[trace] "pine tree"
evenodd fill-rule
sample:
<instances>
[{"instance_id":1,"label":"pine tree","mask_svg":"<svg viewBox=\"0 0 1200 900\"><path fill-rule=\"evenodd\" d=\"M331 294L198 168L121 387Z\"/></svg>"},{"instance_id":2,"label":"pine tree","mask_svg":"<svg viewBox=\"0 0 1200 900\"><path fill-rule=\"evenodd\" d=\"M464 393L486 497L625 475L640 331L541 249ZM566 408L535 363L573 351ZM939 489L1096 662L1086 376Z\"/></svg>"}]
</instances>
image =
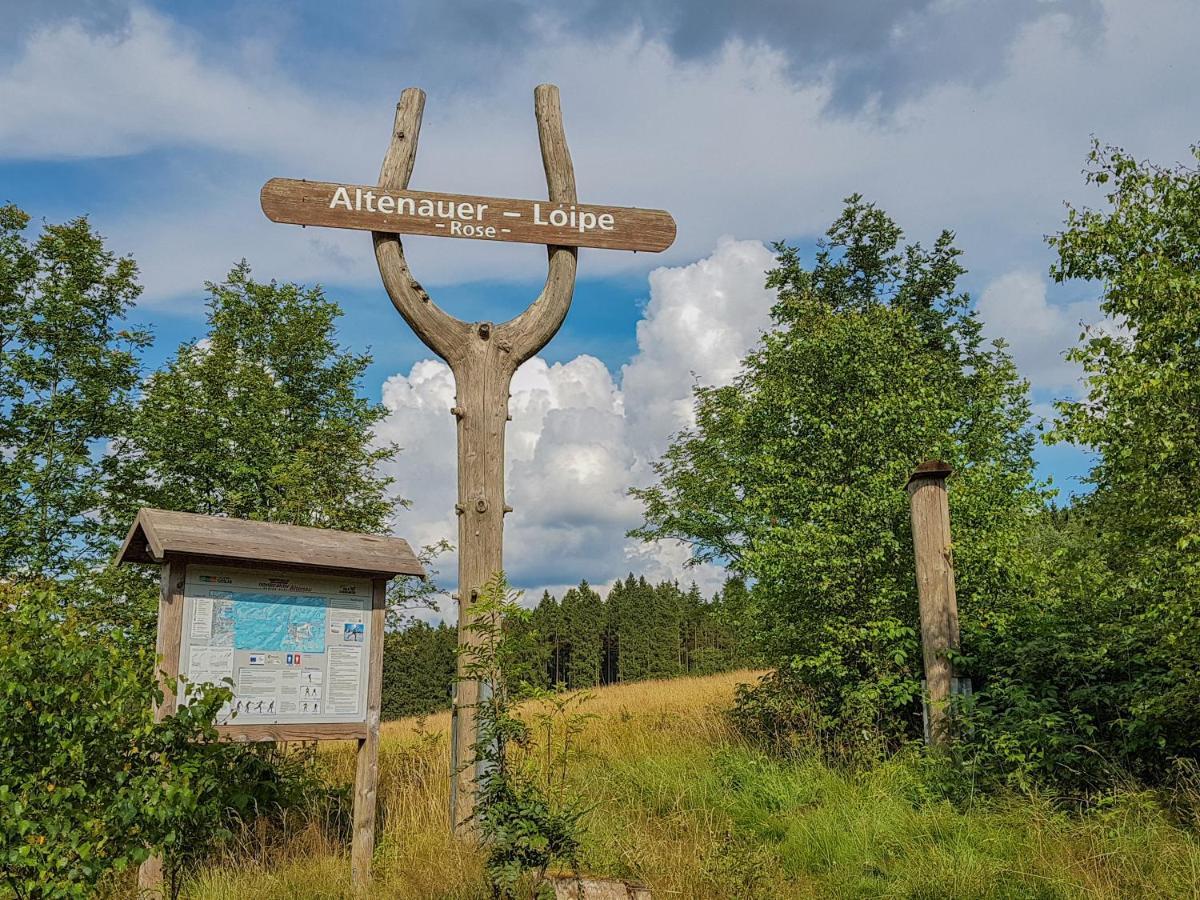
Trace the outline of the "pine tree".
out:
<instances>
[{"instance_id":1,"label":"pine tree","mask_svg":"<svg viewBox=\"0 0 1200 900\"><path fill-rule=\"evenodd\" d=\"M648 639L647 646L647 669L645 678L667 678L679 674L682 669L680 658L681 644L681 609L683 596L675 582L663 582L651 589L647 626Z\"/></svg>"},{"instance_id":2,"label":"pine tree","mask_svg":"<svg viewBox=\"0 0 1200 900\"><path fill-rule=\"evenodd\" d=\"M725 654L727 668L733 668L758 664L758 655L753 642L754 629L748 620L752 614L750 592L743 578L734 575L727 578L721 589L714 597L711 609L711 616Z\"/></svg>"},{"instance_id":3,"label":"pine tree","mask_svg":"<svg viewBox=\"0 0 1200 900\"><path fill-rule=\"evenodd\" d=\"M604 613L601 598L584 579L578 587L567 590L562 602L562 617L565 633L568 637L570 650L565 679L569 688L574 689L598 686L600 682L602 654L602 632Z\"/></svg>"},{"instance_id":4,"label":"pine tree","mask_svg":"<svg viewBox=\"0 0 1200 900\"><path fill-rule=\"evenodd\" d=\"M680 667L683 672L691 674L697 670L697 661L710 647L712 638L708 620L708 607L694 581L682 599L680 621Z\"/></svg>"},{"instance_id":5,"label":"pine tree","mask_svg":"<svg viewBox=\"0 0 1200 900\"><path fill-rule=\"evenodd\" d=\"M565 679L562 636L562 614L560 605L548 591L544 591L543 595L531 618L535 631L539 637L539 643L543 648L543 668L545 673L544 684L553 687L563 683Z\"/></svg>"},{"instance_id":6,"label":"pine tree","mask_svg":"<svg viewBox=\"0 0 1200 900\"><path fill-rule=\"evenodd\" d=\"M382 717L388 719L427 713L448 708L455 677L457 645L456 629L443 623L434 627L417 619L401 630L389 632L384 637L384 658L381 693Z\"/></svg>"},{"instance_id":7,"label":"pine tree","mask_svg":"<svg viewBox=\"0 0 1200 900\"><path fill-rule=\"evenodd\" d=\"M507 650L505 677L514 689L523 692L530 688L543 689L551 686L547 667L550 645L540 628L536 609L527 616L514 616L504 621L504 632ZM543 600L549 595L544 593Z\"/></svg>"}]
</instances>

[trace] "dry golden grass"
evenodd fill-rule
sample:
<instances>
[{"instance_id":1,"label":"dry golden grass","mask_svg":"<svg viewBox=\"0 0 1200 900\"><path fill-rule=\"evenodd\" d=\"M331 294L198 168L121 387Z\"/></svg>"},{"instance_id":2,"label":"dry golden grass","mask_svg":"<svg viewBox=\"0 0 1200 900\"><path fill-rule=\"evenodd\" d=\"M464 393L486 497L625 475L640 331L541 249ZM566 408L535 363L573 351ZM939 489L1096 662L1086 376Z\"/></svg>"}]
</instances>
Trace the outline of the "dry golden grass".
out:
<instances>
[{"instance_id":1,"label":"dry golden grass","mask_svg":"<svg viewBox=\"0 0 1200 900\"><path fill-rule=\"evenodd\" d=\"M1103 813L1074 818L1035 798L1011 798L960 811L930 793L917 766L903 758L854 775L830 770L815 760L778 763L743 745L729 732L724 715L737 685L754 680L755 672L735 672L710 677L639 683L597 690L585 709L596 716L586 728L571 779L574 791L595 805L585 821L584 864L591 872L645 881L659 898L891 897L1054 898L1200 897L1200 847L1194 833L1173 826L1151 796L1128 794ZM381 746L380 837L375 855L373 896L396 898L487 898L480 852L451 839L448 817L448 714L385 724ZM349 898L347 850L328 823L296 822L264 853L248 845L199 877L186 891L193 898ZM349 783L354 773L350 747L329 745L319 755L331 783Z\"/></svg>"}]
</instances>

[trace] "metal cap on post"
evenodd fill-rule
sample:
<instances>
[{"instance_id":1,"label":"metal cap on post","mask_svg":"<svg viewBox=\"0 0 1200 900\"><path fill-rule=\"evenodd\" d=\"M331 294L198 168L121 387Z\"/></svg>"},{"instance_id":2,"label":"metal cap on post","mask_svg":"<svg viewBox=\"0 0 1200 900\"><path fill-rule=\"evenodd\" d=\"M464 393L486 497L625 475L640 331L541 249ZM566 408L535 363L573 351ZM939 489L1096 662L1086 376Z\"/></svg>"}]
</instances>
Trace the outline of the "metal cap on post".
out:
<instances>
[{"instance_id":1,"label":"metal cap on post","mask_svg":"<svg viewBox=\"0 0 1200 900\"><path fill-rule=\"evenodd\" d=\"M926 479L935 479L943 482L953 474L953 469L949 464L941 460L934 459L925 461L918 465L910 476L907 485L911 494L914 483Z\"/></svg>"},{"instance_id":2,"label":"metal cap on post","mask_svg":"<svg viewBox=\"0 0 1200 900\"><path fill-rule=\"evenodd\" d=\"M928 742L934 746L943 746L951 740L948 706L953 688L954 674L949 652L958 649L960 641L946 480L952 473L952 467L940 460L928 460L917 466L908 481L920 617L921 639L928 697Z\"/></svg>"}]
</instances>

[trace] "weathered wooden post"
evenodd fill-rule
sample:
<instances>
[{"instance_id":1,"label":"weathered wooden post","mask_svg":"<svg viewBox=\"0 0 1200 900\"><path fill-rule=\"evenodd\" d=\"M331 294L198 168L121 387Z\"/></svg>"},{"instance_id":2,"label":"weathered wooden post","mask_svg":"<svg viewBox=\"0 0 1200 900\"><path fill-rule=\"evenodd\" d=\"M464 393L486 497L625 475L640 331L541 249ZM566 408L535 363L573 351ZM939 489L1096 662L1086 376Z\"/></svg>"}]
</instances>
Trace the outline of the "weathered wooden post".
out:
<instances>
[{"instance_id":1,"label":"weathered wooden post","mask_svg":"<svg viewBox=\"0 0 1200 900\"><path fill-rule=\"evenodd\" d=\"M504 495L504 441L511 379L517 368L544 347L560 328L572 300L579 246L659 252L675 240L675 221L663 210L586 205L577 202L574 172L562 122L558 88L544 83L535 89L535 112L549 202L412 191L407 189L414 166L425 95L416 88L404 90L396 109L391 141L376 186L273 179L262 188L261 201L265 214L276 222L371 230L378 267L391 302L420 339L450 366L455 378L458 461L458 555L459 645L468 651L478 641L473 610L483 584L502 569L503 516L510 510ZM504 323L460 321L439 308L410 272L399 235L403 233L546 244L549 268L543 291L523 313ZM452 746L452 815L455 829L469 829L479 773L470 764L475 743L479 684L460 677L457 685Z\"/></svg>"},{"instance_id":2,"label":"weathered wooden post","mask_svg":"<svg viewBox=\"0 0 1200 900\"><path fill-rule=\"evenodd\" d=\"M918 591L922 648L928 698L928 741L933 746L946 746L951 736L948 708L953 688L954 671L948 652L958 650L960 642L946 478L952 473L950 465L938 460L921 463L912 474L907 485L911 508L911 519Z\"/></svg>"},{"instance_id":3,"label":"weathered wooden post","mask_svg":"<svg viewBox=\"0 0 1200 900\"><path fill-rule=\"evenodd\" d=\"M373 236L380 275L394 305L421 340L452 367L456 386L456 404L450 411L457 419L459 647L466 649L479 642L472 610L482 585L502 568L503 515L507 512L504 490L504 444L510 381L517 367L540 350L560 328L572 299L577 259L576 247L549 246L549 271L542 294L521 316L497 326L489 322L466 323L439 310L409 271L398 234L375 232ZM476 737L475 708L479 700L479 683L461 677L466 658L460 654L456 699L452 797L454 826L462 828L472 814L477 773L470 764ZM544 84L535 90L535 114L550 201L569 204L577 202L574 175L562 122L558 89ZM381 169L380 187L400 190L407 188L415 157L425 94L417 89L405 90L397 107L392 141Z\"/></svg>"}]
</instances>

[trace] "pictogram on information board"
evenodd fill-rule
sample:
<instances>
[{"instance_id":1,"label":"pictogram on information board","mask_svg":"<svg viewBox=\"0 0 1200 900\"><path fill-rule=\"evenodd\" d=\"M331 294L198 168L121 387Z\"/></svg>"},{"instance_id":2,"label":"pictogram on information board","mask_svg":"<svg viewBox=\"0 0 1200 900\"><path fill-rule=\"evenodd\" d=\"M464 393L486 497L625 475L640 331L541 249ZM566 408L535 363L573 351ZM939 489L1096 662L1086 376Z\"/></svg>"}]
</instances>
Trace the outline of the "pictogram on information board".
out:
<instances>
[{"instance_id":1,"label":"pictogram on information board","mask_svg":"<svg viewBox=\"0 0 1200 900\"><path fill-rule=\"evenodd\" d=\"M372 583L369 579L339 578L191 564L186 568L179 673L190 682L231 686L234 697L218 716L217 724L306 724L360 722L365 720L371 626Z\"/></svg>"}]
</instances>

